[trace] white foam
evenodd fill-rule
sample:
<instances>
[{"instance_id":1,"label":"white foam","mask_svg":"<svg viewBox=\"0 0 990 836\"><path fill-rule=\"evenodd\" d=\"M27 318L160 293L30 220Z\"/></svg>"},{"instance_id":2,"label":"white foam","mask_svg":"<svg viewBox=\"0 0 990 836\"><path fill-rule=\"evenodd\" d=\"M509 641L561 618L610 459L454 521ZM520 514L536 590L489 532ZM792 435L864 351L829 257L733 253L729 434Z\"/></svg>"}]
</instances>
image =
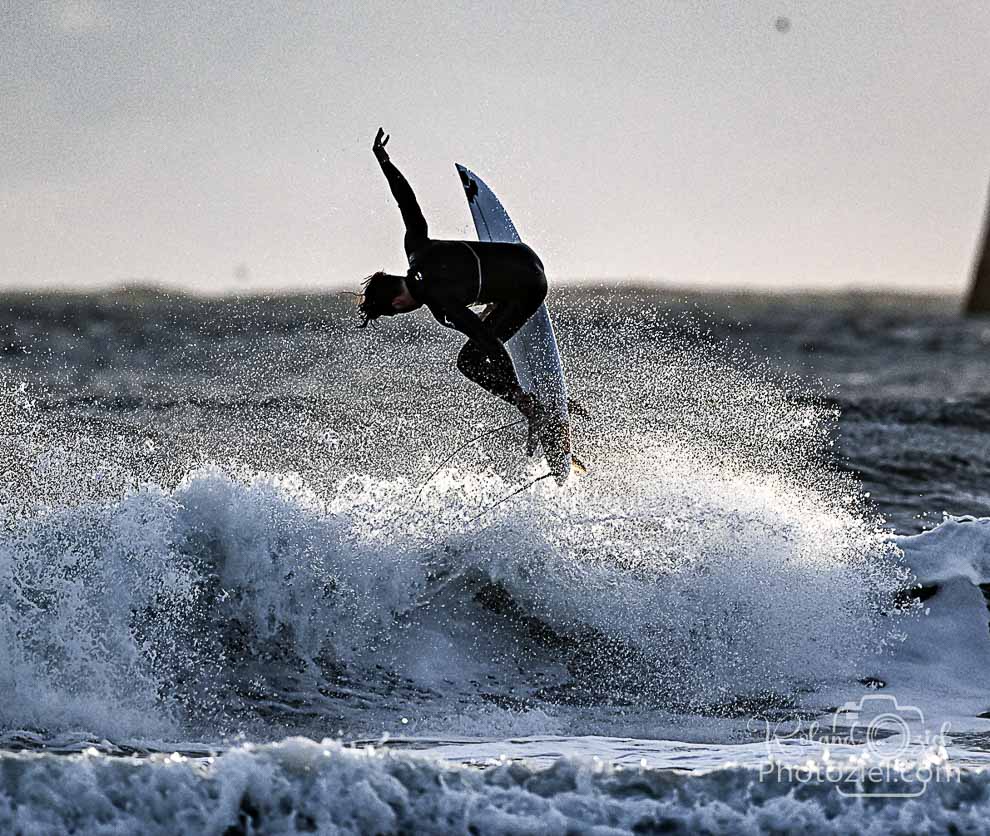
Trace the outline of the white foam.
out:
<instances>
[{"instance_id":1,"label":"white foam","mask_svg":"<svg viewBox=\"0 0 990 836\"><path fill-rule=\"evenodd\" d=\"M976 716L990 709L990 633L986 600L978 584L986 583L990 566L990 519L947 518L936 528L918 535L894 538L920 586L938 590L921 604L915 617L898 621L905 638L891 652L881 655L875 664L877 675L887 683L887 692L896 694L900 702L919 706L929 720L949 722L953 731L990 730L990 723Z\"/></svg>"},{"instance_id":2,"label":"white foam","mask_svg":"<svg viewBox=\"0 0 990 836\"><path fill-rule=\"evenodd\" d=\"M101 832L106 834L191 832L220 835L226 832L439 833L599 832L624 833L655 831L730 833L774 831L784 833L982 832L990 809L990 775L976 771L931 782L917 798L843 799L832 783L813 777L800 781L781 780L743 767L684 773L645 768L612 767L597 758L563 757L544 770L513 762L494 762L481 771L419 756L371 750L345 750L335 743L290 739L276 745L239 747L211 760L158 756L149 759L111 758L94 753L69 756L3 754L0 784L0 830L27 833ZM875 791L902 789L881 781L869 785Z\"/></svg>"},{"instance_id":3,"label":"white foam","mask_svg":"<svg viewBox=\"0 0 990 836\"><path fill-rule=\"evenodd\" d=\"M708 703L751 691L775 690L858 674L864 651L883 636L872 608L903 576L877 531L851 514L828 508L814 491L763 475L725 469L672 446L626 461L626 475L638 482L635 507L630 507L619 483L590 478L570 494L539 488L493 511L482 528L462 520L511 488L500 477L442 475L420 511L408 512L414 490L408 483L349 478L330 499L319 497L296 477L199 469L170 492L147 485L114 502L89 503L28 518L0 538L0 571L5 575L3 711L4 726L58 730L84 727L99 735L158 734L184 717L222 712L234 688L287 677L301 700L314 698L321 670L346 668L374 678L377 663L434 690L488 676L497 694L532 684L536 676L567 677L551 652L524 638L511 620L482 608L473 596L487 582L502 584L525 616L539 618L562 636L596 635L632 648L644 670L632 673L655 698ZM241 637L233 652L225 638L232 629Z\"/></svg>"}]
</instances>

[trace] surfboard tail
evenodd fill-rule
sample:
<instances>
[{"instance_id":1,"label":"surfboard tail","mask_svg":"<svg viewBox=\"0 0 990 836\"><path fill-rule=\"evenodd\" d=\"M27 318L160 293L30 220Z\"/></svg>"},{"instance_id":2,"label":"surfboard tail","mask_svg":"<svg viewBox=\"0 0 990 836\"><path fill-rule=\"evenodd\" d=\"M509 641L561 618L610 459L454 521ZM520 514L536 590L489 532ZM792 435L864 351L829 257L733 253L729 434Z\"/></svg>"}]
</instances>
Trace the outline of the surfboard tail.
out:
<instances>
[{"instance_id":1,"label":"surfboard tail","mask_svg":"<svg viewBox=\"0 0 990 836\"><path fill-rule=\"evenodd\" d=\"M572 471L571 435L569 423L561 420L555 416L546 416L539 426L538 434L545 458L557 484L561 486L566 482Z\"/></svg>"},{"instance_id":2,"label":"surfboard tail","mask_svg":"<svg viewBox=\"0 0 990 836\"><path fill-rule=\"evenodd\" d=\"M571 456L571 472L578 476L586 476L589 472L588 467L573 453Z\"/></svg>"}]
</instances>

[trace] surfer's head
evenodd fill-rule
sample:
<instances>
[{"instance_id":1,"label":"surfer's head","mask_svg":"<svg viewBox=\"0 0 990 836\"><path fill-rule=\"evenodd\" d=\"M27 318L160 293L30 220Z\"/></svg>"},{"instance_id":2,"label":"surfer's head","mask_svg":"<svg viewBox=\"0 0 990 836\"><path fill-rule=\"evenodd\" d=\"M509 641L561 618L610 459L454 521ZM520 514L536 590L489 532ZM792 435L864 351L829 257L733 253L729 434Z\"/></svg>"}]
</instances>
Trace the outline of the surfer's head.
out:
<instances>
[{"instance_id":1,"label":"surfer's head","mask_svg":"<svg viewBox=\"0 0 990 836\"><path fill-rule=\"evenodd\" d=\"M408 311L418 306L410 294L406 285L404 276L379 271L366 278L363 283L363 292L359 306L359 310L364 319L360 327L366 327L369 322L381 316L389 316Z\"/></svg>"}]
</instances>

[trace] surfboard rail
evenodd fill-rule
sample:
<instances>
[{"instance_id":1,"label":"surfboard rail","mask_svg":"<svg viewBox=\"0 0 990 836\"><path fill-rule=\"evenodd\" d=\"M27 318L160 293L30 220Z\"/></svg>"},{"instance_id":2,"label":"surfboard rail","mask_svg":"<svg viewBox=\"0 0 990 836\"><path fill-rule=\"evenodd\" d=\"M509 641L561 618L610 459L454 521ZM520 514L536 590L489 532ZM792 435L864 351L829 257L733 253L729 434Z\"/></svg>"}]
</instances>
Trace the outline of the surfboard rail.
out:
<instances>
[{"instance_id":1,"label":"surfboard rail","mask_svg":"<svg viewBox=\"0 0 990 836\"><path fill-rule=\"evenodd\" d=\"M567 388L559 351L549 311L545 302L506 344L521 386L526 391L534 394L541 406L542 416L538 431L539 440L549 467L558 485L564 485L572 471L573 458ZM506 243L521 243L521 239L510 217L499 200L483 180L463 165L455 164L467 199L479 240Z\"/></svg>"}]
</instances>

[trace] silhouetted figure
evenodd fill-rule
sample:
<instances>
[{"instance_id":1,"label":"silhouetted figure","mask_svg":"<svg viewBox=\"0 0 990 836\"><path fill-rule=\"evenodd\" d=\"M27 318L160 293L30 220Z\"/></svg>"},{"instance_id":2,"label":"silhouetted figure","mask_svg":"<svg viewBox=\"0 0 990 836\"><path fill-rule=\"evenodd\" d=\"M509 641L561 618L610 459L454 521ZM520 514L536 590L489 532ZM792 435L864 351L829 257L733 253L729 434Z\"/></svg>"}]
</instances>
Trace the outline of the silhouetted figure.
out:
<instances>
[{"instance_id":1,"label":"silhouetted figure","mask_svg":"<svg viewBox=\"0 0 990 836\"><path fill-rule=\"evenodd\" d=\"M548 291L542 260L525 244L430 239L428 227L410 185L390 160L385 148L389 138L379 129L372 148L397 202L406 228L404 244L410 267L405 276L378 272L366 279L360 309L364 317L363 327L376 318L410 312L425 305L440 324L456 329L470 338L458 354L457 367L464 375L494 395L518 407L532 423L538 405L521 388L505 344L541 305ZM479 303L490 305L481 318L469 306Z\"/></svg>"},{"instance_id":2,"label":"silhouetted figure","mask_svg":"<svg viewBox=\"0 0 990 836\"><path fill-rule=\"evenodd\" d=\"M980 314L990 314L990 197L988 203L984 219L982 234L974 265L971 288L965 307L965 313L969 315Z\"/></svg>"}]
</instances>

